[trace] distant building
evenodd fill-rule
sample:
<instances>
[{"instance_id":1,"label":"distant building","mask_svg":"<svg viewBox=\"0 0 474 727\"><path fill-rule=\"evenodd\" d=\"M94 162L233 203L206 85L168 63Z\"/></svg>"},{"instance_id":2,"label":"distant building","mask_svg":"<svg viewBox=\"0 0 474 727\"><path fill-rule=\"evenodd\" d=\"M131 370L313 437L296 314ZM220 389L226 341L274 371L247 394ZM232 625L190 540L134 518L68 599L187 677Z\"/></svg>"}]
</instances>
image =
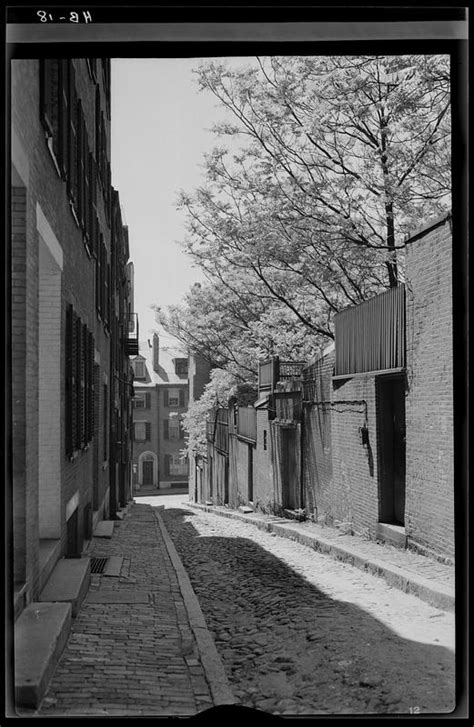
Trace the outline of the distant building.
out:
<instances>
[{"instance_id":1,"label":"distant building","mask_svg":"<svg viewBox=\"0 0 474 727\"><path fill-rule=\"evenodd\" d=\"M161 346L158 334L154 333L151 340L140 342L139 353L132 360L134 376L133 427L133 485L137 491L143 486L153 486L160 489L178 488L187 490L188 482L188 460L182 453L185 445L182 418L188 406L188 359L186 355L176 350Z\"/></svg>"}]
</instances>

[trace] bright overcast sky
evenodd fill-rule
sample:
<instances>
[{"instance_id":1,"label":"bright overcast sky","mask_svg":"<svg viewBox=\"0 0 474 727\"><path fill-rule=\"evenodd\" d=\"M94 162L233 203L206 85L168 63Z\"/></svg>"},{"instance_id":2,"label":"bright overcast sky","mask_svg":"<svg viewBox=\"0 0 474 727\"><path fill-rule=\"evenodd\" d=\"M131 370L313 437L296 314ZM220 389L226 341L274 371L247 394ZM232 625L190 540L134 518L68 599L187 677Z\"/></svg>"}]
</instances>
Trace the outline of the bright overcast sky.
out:
<instances>
[{"instance_id":1,"label":"bright overcast sky","mask_svg":"<svg viewBox=\"0 0 474 727\"><path fill-rule=\"evenodd\" d=\"M162 307L179 302L192 283L201 279L200 270L191 267L190 261L176 242L184 238L184 214L175 209L178 189L191 192L201 183L203 152L212 148L216 140L209 129L216 120L224 117L211 93L199 92L191 70L199 64L199 59L120 59L111 60L112 185L118 190L124 214L124 223L129 226L130 255L135 271L135 309L139 316L141 340L148 338L151 330L158 328L149 305L156 304Z\"/></svg>"}]
</instances>

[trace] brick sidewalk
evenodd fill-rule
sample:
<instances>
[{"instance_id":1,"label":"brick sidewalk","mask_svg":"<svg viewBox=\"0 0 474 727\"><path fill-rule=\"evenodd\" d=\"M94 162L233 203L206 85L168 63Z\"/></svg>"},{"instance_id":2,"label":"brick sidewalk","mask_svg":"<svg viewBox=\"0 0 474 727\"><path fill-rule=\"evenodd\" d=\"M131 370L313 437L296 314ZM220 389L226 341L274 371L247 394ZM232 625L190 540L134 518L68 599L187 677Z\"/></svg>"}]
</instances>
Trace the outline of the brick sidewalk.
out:
<instances>
[{"instance_id":1,"label":"brick sidewalk","mask_svg":"<svg viewBox=\"0 0 474 727\"><path fill-rule=\"evenodd\" d=\"M134 503L122 521L116 521L113 538L93 538L90 556L99 557L119 556L124 559L117 577L93 574L90 589L73 624L69 640L38 711L37 716L158 716L190 716L216 705L234 702L219 658L186 575L157 511L148 505Z\"/></svg>"}]
</instances>

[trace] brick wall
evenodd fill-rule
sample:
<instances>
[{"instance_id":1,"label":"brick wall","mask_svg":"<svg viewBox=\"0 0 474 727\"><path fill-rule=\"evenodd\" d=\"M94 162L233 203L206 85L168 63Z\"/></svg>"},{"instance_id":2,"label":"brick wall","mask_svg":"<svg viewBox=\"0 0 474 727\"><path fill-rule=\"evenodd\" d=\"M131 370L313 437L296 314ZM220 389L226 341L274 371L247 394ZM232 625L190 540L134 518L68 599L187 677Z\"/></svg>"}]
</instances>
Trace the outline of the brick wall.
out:
<instances>
[{"instance_id":1,"label":"brick wall","mask_svg":"<svg viewBox=\"0 0 474 727\"><path fill-rule=\"evenodd\" d=\"M323 509L331 513L334 519L351 523L353 530L358 533L367 532L374 537L378 516L377 436L375 378L369 377L350 379L336 385L333 395L331 426L332 436L333 484L323 505ZM363 446L359 431L364 425L368 425L369 446Z\"/></svg>"},{"instance_id":2,"label":"brick wall","mask_svg":"<svg viewBox=\"0 0 474 727\"><path fill-rule=\"evenodd\" d=\"M407 369L408 391L406 401L406 490L406 528L409 539L442 554L454 555L453 401L452 286L451 264L452 256L452 240L450 222L446 221L439 226L427 230L418 237L407 243L406 260L407 319L406 323Z\"/></svg>"},{"instance_id":3,"label":"brick wall","mask_svg":"<svg viewBox=\"0 0 474 727\"><path fill-rule=\"evenodd\" d=\"M164 421L169 419L170 412L175 412L181 415L188 409L189 386L187 381L181 384L177 383L166 385L159 385L159 437L158 444L160 475L160 483L162 483L167 487L171 486L173 482L188 482L188 474L181 475L173 474L169 474L165 472L165 455L178 455L185 447L185 437L178 439L165 438L164 433ZM184 397L183 406L165 406L165 392L171 389L178 390L183 393Z\"/></svg>"},{"instance_id":4,"label":"brick wall","mask_svg":"<svg viewBox=\"0 0 474 727\"><path fill-rule=\"evenodd\" d=\"M149 395L150 401L150 408L133 408L133 421L146 421L150 423L150 440L146 441L133 441L133 463L137 465L137 472L134 481L142 486L141 466L139 468L140 455L146 452L153 452L157 457L158 470L156 474L156 480L155 484L158 484L158 478L163 476L163 472L159 465L160 439L162 435L160 431L160 392L158 387L140 387L135 382L135 397Z\"/></svg>"},{"instance_id":5,"label":"brick wall","mask_svg":"<svg viewBox=\"0 0 474 727\"><path fill-rule=\"evenodd\" d=\"M21 583L27 580L27 520L26 513L29 496L27 489L26 442L26 354L27 350L26 311L26 188L19 186L11 189L11 234L12 240L11 255L12 261L11 284L12 294L11 305L12 327L12 446L13 502L13 530L14 580Z\"/></svg>"},{"instance_id":6,"label":"brick wall","mask_svg":"<svg viewBox=\"0 0 474 727\"><path fill-rule=\"evenodd\" d=\"M82 234L71 212L65 181L60 178L48 148L40 119L39 60L13 60L11 66L12 169L16 171L13 180L22 177L23 189L16 182L12 198L14 208L12 236L12 350L14 402L13 407L14 453L14 511L15 579L27 581L28 599L37 598L39 581L38 535L59 538L64 554L66 538L66 507L78 492L79 534L81 539L83 529L82 514L87 503L91 501L94 461L93 446L80 452L72 462L65 456L65 361L64 338L66 305L72 304L77 314L94 334L96 351L100 359L101 373L110 374L110 337L97 316L95 308L95 263L86 250ZM89 77L85 61L74 61L78 89L85 110L90 149L94 150L95 140L93 124L95 85ZM57 270L53 275L54 287L49 289L47 267L41 269L39 255L41 236L58 263L58 255L63 261L59 286ZM109 469L102 469L94 474L99 490L97 501L104 502L107 497ZM98 193L98 209L101 229L110 250L110 229L106 223L103 199ZM102 406L96 428L101 432L106 430ZM51 457L46 456L46 447L51 446ZM39 461L39 442L44 456ZM52 435L49 441L46 434L50 426ZM54 315L49 307L54 303ZM40 519L42 523L40 534L38 527Z\"/></svg>"}]
</instances>

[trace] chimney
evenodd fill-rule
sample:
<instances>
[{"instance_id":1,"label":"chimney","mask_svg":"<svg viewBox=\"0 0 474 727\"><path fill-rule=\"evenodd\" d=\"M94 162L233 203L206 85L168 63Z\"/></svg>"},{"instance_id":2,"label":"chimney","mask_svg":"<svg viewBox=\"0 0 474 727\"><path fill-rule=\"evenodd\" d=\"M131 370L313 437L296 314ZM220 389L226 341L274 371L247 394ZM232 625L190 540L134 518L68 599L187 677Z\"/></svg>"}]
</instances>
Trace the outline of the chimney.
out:
<instances>
[{"instance_id":1,"label":"chimney","mask_svg":"<svg viewBox=\"0 0 474 727\"><path fill-rule=\"evenodd\" d=\"M157 334L153 332L153 368L155 372L159 372L159 338Z\"/></svg>"}]
</instances>

